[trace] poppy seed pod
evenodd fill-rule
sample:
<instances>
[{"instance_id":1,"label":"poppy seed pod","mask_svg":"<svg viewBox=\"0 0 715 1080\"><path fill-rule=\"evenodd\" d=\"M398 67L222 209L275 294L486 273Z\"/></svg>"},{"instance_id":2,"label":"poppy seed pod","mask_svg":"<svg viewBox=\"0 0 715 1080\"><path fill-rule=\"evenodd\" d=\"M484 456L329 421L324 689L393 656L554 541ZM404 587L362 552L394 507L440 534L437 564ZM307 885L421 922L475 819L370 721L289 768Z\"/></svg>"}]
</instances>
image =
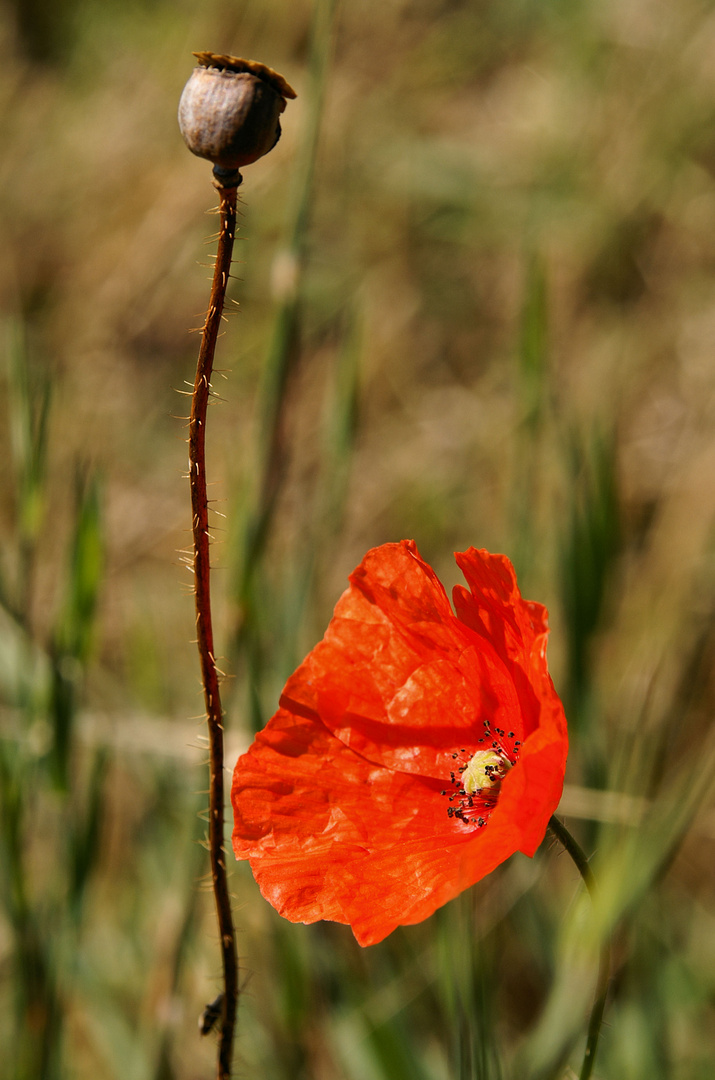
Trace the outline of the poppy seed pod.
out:
<instances>
[{"instance_id":1,"label":"poppy seed pod","mask_svg":"<svg viewBox=\"0 0 715 1080\"><path fill-rule=\"evenodd\" d=\"M202 52L193 54L199 63L192 73L181 95L178 116L181 133L189 149L196 155L207 159L221 170L236 170L255 161L273 148L280 137L281 130L279 116L284 111L287 98L296 98L296 93L279 74L263 64L230 56Z\"/></svg>"}]
</instances>

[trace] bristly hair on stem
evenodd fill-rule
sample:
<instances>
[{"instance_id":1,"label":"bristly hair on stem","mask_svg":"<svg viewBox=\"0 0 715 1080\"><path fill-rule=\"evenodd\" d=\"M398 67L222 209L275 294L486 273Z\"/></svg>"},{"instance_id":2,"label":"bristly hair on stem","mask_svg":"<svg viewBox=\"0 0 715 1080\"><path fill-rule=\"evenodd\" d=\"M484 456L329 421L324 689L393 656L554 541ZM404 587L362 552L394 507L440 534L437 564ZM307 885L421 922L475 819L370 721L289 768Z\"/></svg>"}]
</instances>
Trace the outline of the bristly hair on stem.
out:
<instances>
[{"instance_id":1,"label":"bristly hair on stem","mask_svg":"<svg viewBox=\"0 0 715 1080\"><path fill-rule=\"evenodd\" d=\"M226 868L224 844L224 770L223 715L215 656L211 610L207 484L205 462L205 431L215 348L224 306L236 227L236 190L241 178L237 171L216 167L214 185L218 189L220 224L217 253L207 315L203 329L193 393L189 427L189 472L192 511L193 559L197 638L208 727L210 780L209 797L209 845L212 885L216 904L223 969L223 990L221 997L219 1024L218 1080L230 1080L238 996L238 963Z\"/></svg>"},{"instance_id":2,"label":"bristly hair on stem","mask_svg":"<svg viewBox=\"0 0 715 1080\"><path fill-rule=\"evenodd\" d=\"M281 75L264 64L227 55L202 52L193 54L199 62L184 87L179 104L179 127L190 152L213 162L214 184L219 194L219 228L217 253L207 315L202 333L189 424L189 473L192 508L193 558L197 635L209 736L210 783L209 800L209 845L212 882L217 911L223 964L223 991L203 1013L201 1031L206 1034L220 1021L218 1080L230 1079L238 994L238 965L227 878L224 847L223 717L211 619L208 507L205 461L205 431L215 347L224 307L236 227L236 190L242 181L240 169L258 160L275 146L281 134L280 115L296 93Z\"/></svg>"}]
</instances>

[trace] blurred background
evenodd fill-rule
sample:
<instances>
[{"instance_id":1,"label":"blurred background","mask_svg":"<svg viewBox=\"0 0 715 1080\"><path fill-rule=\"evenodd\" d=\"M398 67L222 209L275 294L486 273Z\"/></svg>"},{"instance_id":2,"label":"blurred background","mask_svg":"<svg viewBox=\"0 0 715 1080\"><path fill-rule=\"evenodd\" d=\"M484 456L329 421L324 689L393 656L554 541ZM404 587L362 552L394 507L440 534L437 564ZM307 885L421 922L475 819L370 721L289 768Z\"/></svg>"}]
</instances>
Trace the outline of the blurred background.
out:
<instances>
[{"instance_id":1,"label":"blurred background","mask_svg":"<svg viewBox=\"0 0 715 1080\"><path fill-rule=\"evenodd\" d=\"M715 1054L715 813L713 809L715 665L715 2L702 0L204 0L1 0L0 298L0 1059L10 1080L191 1080L215 1074L213 1036L200 1040L196 1020L219 989L220 965L204 847L207 775L191 584L180 554L191 541L184 424L209 286L216 222L210 165L188 154L177 131L176 106L196 49L231 53L271 64L296 88L276 150L245 171L231 304L218 350L207 458L216 505L213 592L224 685L229 766L275 708L284 679L322 634L348 574L373 544L412 537L449 589L459 579L451 552L475 545L510 555L524 595L547 604L551 617L550 666L570 721L571 749L562 816L590 855L602 886L599 903L586 904L572 863L546 842L533 862L519 855L435 917L362 951L345 926L284 924L261 898L246 865L231 867L242 975L236 1074L280 1080L487 1080L578 1075L601 941L613 938L613 986L595 1076L617 1080L706 1080Z\"/></svg>"}]
</instances>

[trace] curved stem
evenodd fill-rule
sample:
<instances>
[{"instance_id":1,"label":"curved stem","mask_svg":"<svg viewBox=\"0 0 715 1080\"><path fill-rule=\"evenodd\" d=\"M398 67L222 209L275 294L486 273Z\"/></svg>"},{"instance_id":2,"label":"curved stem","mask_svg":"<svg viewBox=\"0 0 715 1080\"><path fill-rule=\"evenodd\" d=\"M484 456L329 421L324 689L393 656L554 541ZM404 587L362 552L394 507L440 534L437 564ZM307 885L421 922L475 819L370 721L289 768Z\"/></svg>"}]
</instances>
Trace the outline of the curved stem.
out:
<instances>
[{"instance_id":1,"label":"curved stem","mask_svg":"<svg viewBox=\"0 0 715 1080\"><path fill-rule=\"evenodd\" d=\"M224 783L223 716L214 648L211 612L208 505L205 463L205 430L215 347L221 320L232 255L236 220L236 183L223 187L218 174L215 183L219 193L220 232L208 311L202 334L192 401L189 430L189 471L191 494L194 556L193 560L197 635L208 727L210 778L209 803L209 846L212 882L217 912L223 967L223 995L218 1062L218 1080L230 1080L238 994L238 964L226 869L224 846Z\"/></svg>"},{"instance_id":2,"label":"curved stem","mask_svg":"<svg viewBox=\"0 0 715 1080\"><path fill-rule=\"evenodd\" d=\"M554 815L550 820L548 826L552 833L568 853L579 871L589 893L593 898L595 889L595 880L589 865L588 858L576 840L561 821Z\"/></svg>"},{"instance_id":3,"label":"curved stem","mask_svg":"<svg viewBox=\"0 0 715 1080\"><path fill-rule=\"evenodd\" d=\"M597 1046L607 998L610 973L610 946L607 940L601 947L598 977L594 1002L589 1020L586 1047L579 1080L587 1080L591 1077L595 1061ZM596 883L586 855L576 840L554 814L549 821L549 829L569 854L577 868L592 899L596 896Z\"/></svg>"}]
</instances>

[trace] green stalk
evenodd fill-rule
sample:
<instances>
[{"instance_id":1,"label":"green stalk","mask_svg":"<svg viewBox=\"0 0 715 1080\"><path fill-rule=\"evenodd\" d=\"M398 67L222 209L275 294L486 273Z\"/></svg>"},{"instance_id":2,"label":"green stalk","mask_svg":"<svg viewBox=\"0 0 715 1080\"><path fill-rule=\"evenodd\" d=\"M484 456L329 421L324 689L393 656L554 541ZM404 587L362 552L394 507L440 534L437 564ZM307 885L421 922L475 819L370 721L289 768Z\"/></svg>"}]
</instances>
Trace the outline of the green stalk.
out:
<instances>
[{"instance_id":1,"label":"green stalk","mask_svg":"<svg viewBox=\"0 0 715 1080\"><path fill-rule=\"evenodd\" d=\"M585 1054L578 1080L588 1080L592 1075L608 991L610 972L610 943L606 941L601 948L598 977L595 998L589 1021ZM585 853L573 836L554 814L549 821L549 830L562 845L576 866L592 899L595 898L597 887Z\"/></svg>"},{"instance_id":2,"label":"green stalk","mask_svg":"<svg viewBox=\"0 0 715 1080\"><path fill-rule=\"evenodd\" d=\"M286 284L275 318L273 335L266 364L261 395L258 447L257 482L250 511L240 540L239 567L232 589L236 602L237 620L233 636L233 651L238 654L245 650L248 660L250 691L258 710L258 697L260 644L255 638L255 591L278 500L286 473L289 450L286 439L286 422L290 384L299 361L303 301L301 282L306 261L315 167L337 0L317 0L313 15L309 64L309 107L300 156L291 229L282 257L288 270Z\"/></svg>"}]
</instances>

